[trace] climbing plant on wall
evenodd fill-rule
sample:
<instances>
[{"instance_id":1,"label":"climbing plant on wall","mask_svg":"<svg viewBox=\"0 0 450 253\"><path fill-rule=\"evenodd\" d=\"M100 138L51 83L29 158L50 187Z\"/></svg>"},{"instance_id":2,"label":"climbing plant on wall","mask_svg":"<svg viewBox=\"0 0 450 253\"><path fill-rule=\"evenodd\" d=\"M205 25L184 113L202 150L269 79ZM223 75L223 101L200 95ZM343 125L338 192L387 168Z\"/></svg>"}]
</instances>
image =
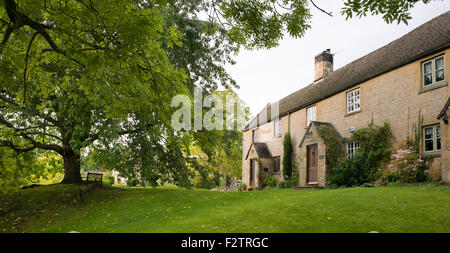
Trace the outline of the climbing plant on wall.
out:
<instances>
[{"instance_id":1,"label":"climbing plant on wall","mask_svg":"<svg viewBox=\"0 0 450 253\"><path fill-rule=\"evenodd\" d=\"M326 155L326 159L327 171L331 172L337 165L338 162L345 154L343 147L343 142L341 138L331 126L325 125L321 125L317 127L319 134L325 142L327 150Z\"/></svg>"}]
</instances>

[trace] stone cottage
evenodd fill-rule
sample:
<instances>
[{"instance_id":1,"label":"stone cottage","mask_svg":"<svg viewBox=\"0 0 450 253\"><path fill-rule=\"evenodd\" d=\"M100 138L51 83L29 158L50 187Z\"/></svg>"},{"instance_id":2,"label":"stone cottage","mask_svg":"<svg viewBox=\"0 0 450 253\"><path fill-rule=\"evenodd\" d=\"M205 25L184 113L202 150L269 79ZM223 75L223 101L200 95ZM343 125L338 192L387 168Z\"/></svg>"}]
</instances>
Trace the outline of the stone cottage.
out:
<instances>
[{"instance_id":1,"label":"stone cottage","mask_svg":"<svg viewBox=\"0 0 450 253\"><path fill-rule=\"evenodd\" d=\"M441 177L444 182L450 183L450 130L448 125L450 90L448 83L450 72L450 12L447 12L422 25L400 38L356 60L337 70L333 70L333 53L328 49L315 56L315 70L313 83L272 104L268 104L259 114L246 125L243 133L242 180L248 185L261 187L265 175L275 175L278 181L282 180L283 139L285 134L290 132L293 151L293 167L299 171L299 186L325 186L327 181L327 171L326 164L327 148L318 130L322 126L326 126L339 138L346 139L355 130L366 127L372 120L375 125L381 125L385 122L389 122L394 138L394 149L406 142L413 125L417 123L419 112L423 117L421 147L420 153L433 158L430 174L434 177ZM348 142L343 144L349 156L359 147L359 143Z\"/></svg>"}]
</instances>

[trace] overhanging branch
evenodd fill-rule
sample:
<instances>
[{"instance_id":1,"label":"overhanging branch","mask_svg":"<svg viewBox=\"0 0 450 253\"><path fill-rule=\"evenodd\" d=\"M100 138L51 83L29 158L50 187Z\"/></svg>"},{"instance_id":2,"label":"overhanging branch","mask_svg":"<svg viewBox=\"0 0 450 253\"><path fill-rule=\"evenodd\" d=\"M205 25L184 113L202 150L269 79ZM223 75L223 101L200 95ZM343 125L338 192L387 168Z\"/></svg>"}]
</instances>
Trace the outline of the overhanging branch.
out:
<instances>
[{"instance_id":1,"label":"overhanging branch","mask_svg":"<svg viewBox=\"0 0 450 253\"><path fill-rule=\"evenodd\" d=\"M38 148L46 150L52 150L57 152L62 155L63 153L63 148L60 146L56 144L46 144L39 142L35 140L30 136L25 133L8 121L2 117L0 115L0 123L8 128L12 129L18 132L18 135L29 141L33 146L34 148Z\"/></svg>"}]
</instances>

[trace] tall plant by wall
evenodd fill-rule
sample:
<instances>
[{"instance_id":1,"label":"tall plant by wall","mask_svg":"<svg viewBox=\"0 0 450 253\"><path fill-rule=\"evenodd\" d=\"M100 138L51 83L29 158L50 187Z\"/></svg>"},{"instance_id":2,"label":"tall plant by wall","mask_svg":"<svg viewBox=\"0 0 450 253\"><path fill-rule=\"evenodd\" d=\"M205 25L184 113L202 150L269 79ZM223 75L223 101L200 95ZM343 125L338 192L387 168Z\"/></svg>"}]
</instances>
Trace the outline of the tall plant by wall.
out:
<instances>
[{"instance_id":1,"label":"tall plant by wall","mask_svg":"<svg viewBox=\"0 0 450 253\"><path fill-rule=\"evenodd\" d=\"M289 132L284 136L283 145L284 150L283 161L283 172L285 179L290 178L292 175L292 146L290 133Z\"/></svg>"},{"instance_id":2,"label":"tall plant by wall","mask_svg":"<svg viewBox=\"0 0 450 253\"><path fill-rule=\"evenodd\" d=\"M422 114L421 113L421 109L419 112L417 125L415 122L412 126L412 133L409 133L407 139L407 143L408 147L413 147L414 151L418 153L420 149L420 141L422 134L422 127L424 119Z\"/></svg>"}]
</instances>

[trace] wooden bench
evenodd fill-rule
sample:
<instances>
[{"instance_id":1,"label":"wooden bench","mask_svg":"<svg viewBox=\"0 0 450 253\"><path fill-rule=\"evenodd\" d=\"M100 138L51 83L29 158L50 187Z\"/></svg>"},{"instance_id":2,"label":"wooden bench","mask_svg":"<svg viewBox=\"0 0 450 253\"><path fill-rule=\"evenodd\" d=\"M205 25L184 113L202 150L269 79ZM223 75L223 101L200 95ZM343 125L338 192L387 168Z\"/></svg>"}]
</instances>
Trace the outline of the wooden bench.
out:
<instances>
[{"instance_id":1,"label":"wooden bench","mask_svg":"<svg viewBox=\"0 0 450 253\"><path fill-rule=\"evenodd\" d=\"M103 173L87 172L87 175L85 181L87 183L92 183L102 185L102 181Z\"/></svg>"}]
</instances>

